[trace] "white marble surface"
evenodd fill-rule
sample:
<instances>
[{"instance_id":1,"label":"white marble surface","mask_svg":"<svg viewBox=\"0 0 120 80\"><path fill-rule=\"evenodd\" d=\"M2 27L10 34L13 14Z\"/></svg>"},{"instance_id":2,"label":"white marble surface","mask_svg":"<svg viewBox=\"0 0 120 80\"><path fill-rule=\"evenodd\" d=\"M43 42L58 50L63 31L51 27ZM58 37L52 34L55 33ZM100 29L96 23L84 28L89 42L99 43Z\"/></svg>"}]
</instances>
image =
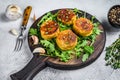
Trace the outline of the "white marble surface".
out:
<instances>
[{"instance_id":1,"label":"white marble surface","mask_svg":"<svg viewBox=\"0 0 120 80\"><path fill-rule=\"evenodd\" d=\"M117 4L120 4L120 0L0 0L0 80L11 80L9 76L13 73L18 71L24 67L30 60L32 57L32 55L28 47L27 40L26 40L24 45L23 46L21 51L19 52L15 52L13 51L16 41L16 36L9 34L9 30L13 28L19 30L22 18L16 21L7 21L5 18L4 14L6 7L10 4L16 4L20 6L23 11L26 6L31 5L33 8L33 12L32 10L31 18L35 12L37 18L48 11L60 8L77 8L84 11L88 12L96 17L103 25L106 31L106 43L105 47L108 46L117 39L120 31L116 29L111 27L111 26L107 21L107 13L110 7ZM84 68L76 70L65 71L63 70L58 70L51 68L48 67L37 74L33 80L119 80L120 78L120 69L114 70L109 66L105 66L105 59L104 61L105 53L105 49L100 56L95 62L88 66ZM27 28L26 33L31 25L32 25L33 21L30 18Z\"/></svg>"}]
</instances>

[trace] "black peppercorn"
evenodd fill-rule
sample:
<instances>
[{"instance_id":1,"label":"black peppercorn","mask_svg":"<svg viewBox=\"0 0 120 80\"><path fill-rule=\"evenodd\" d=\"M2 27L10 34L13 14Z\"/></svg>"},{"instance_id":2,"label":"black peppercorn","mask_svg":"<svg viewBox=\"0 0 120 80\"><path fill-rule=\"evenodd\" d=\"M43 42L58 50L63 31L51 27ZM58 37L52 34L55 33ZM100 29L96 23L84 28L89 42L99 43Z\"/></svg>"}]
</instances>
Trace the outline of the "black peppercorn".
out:
<instances>
[{"instance_id":1,"label":"black peppercorn","mask_svg":"<svg viewBox=\"0 0 120 80\"><path fill-rule=\"evenodd\" d=\"M108 15L108 19L111 25L115 27L120 28L120 5L116 5L112 7L109 11Z\"/></svg>"}]
</instances>

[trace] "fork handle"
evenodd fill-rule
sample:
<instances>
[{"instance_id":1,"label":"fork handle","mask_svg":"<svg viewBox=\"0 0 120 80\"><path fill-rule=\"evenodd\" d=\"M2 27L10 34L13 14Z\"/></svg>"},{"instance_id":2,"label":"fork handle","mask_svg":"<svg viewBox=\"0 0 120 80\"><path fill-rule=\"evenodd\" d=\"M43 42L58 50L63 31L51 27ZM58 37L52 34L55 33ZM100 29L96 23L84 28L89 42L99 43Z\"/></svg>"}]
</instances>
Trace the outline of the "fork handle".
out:
<instances>
[{"instance_id":1,"label":"fork handle","mask_svg":"<svg viewBox=\"0 0 120 80\"><path fill-rule=\"evenodd\" d=\"M23 19L22 26L26 27L28 22L28 18L29 19L32 8L33 7L29 6L25 8L27 9L24 10Z\"/></svg>"},{"instance_id":2,"label":"fork handle","mask_svg":"<svg viewBox=\"0 0 120 80\"><path fill-rule=\"evenodd\" d=\"M46 62L45 62L48 58L48 57L37 55L35 54L31 60L23 69L18 72L11 75L10 76L12 80L32 80L37 73L46 67L47 67Z\"/></svg>"}]
</instances>

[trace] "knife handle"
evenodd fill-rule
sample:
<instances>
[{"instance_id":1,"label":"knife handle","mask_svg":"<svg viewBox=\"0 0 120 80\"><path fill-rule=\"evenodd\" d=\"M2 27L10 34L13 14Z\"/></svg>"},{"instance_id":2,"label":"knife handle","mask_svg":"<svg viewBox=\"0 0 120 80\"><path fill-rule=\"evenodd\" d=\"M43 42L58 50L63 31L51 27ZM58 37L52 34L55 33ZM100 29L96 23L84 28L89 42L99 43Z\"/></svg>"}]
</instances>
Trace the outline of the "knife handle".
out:
<instances>
[{"instance_id":1,"label":"knife handle","mask_svg":"<svg viewBox=\"0 0 120 80\"><path fill-rule=\"evenodd\" d=\"M29 6L25 8L27 9L24 10L23 19L22 26L26 27L27 23L28 23L28 19L29 19L32 8L33 7Z\"/></svg>"},{"instance_id":2,"label":"knife handle","mask_svg":"<svg viewBox=\"0 0 120 80\"><path fill-rule=\"evenodd\" d=\"M23 69L18 72L11 75L10 76L12 80L33 80L34 76L40 71L46 67L47 67L46 62L46 60L49 58L47 57L34 54L33 58L31 60Z\"/></svg>"}]
</instances>

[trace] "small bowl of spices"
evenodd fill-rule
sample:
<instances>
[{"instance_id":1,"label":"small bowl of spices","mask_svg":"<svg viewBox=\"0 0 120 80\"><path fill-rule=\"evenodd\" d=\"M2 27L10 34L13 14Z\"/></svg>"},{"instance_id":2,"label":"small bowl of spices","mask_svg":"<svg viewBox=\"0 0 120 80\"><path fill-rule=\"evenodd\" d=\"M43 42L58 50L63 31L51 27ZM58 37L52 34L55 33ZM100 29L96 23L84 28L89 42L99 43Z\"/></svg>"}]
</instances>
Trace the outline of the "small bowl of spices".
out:
<instances>
[{"instance_id":1,"label":"small bowl of spices","mask_svg":"<svg viewBox=\"0 0 120 80\"><path fill-rule=\"evenodd\" d=\"M108 20L113 27L120 28L120 5L113 5L115 6L111 7L108 13Z\"/></svg>"}]
</instances>

